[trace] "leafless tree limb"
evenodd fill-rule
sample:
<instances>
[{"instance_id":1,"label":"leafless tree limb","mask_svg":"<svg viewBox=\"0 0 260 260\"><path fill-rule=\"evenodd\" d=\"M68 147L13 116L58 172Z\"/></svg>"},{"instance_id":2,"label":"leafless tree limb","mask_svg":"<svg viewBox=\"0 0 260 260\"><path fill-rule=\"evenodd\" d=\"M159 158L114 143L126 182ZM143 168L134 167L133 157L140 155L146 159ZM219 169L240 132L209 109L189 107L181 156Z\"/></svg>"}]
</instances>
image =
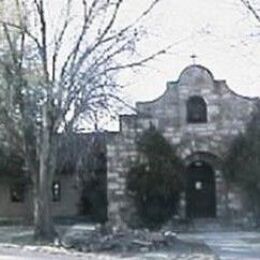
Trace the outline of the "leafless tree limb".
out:
<instances>
[{"instance_id":1,"label":"leafless tree limb","mask_svg":"<svg viewBox=\"0 0 260 260\"><path fill-rule=\"evenodd\" d=\"M240 0L245 7L249 10L252 15L253 13L253 15L259 23L260 21L260 16L254 7L250 2L249 0Z\"/></svg>"}]
</instances>

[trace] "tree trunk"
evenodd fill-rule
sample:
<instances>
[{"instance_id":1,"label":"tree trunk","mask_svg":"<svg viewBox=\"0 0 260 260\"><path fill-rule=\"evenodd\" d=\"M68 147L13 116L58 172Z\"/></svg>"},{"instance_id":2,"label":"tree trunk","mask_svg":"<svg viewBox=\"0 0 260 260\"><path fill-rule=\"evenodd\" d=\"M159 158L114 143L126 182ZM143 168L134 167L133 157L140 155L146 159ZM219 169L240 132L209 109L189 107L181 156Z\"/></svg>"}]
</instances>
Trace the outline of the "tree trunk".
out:
<instances>
[{"instance_id":1,"label":"tree trunk","mask_svg":"<svg viewBox=\"0 0 260 260\"><path fill-rule=\"evenodd\" d=\"M49 194L48 190L50 190L50 187L47 175L47 171L44 167L40 167L39 181L37 190L37 194L35 198L34 204L35 208L34 209L35 231L35 236L37 240L52 241L55 237L56 233L54 227L51 216L49 198Z\"/></svg>"},{"instance_id":2,"label":"tree trunk","mask_svg":"<svg viewBox=\"0 0 260 260\"><path fill-rule=\"evenodd\" d=\"M41 148L39 152L39 173L38 182L36 187L37 191L37 194L35 198L35 207L34 211L35 227L35 236L38 240L53 241L56 235L51 215L50 204L50 199L52 178L52 174L50 161L51 143L51 138L48 115L47 110L47 103L43 108L43 123L41 143Z\"/></svg>"}]
</instances>

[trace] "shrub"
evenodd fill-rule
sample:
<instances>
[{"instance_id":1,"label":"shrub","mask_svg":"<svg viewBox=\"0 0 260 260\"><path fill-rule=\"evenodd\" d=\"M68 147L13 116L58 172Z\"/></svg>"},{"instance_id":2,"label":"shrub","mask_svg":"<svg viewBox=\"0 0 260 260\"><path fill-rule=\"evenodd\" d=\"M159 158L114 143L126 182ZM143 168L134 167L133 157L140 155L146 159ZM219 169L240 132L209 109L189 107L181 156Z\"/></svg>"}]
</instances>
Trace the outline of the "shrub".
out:
<instances>
[{"instance_id":1,"label":"shrub","mask_svg":"<svg viewBox=\"0 0 260 260\"><path fill-rule=\"evenodd\" d=\"M184 167L180 159L176 156L176 152L173 148L159 132L152 126L150 129L144 132L137 142L137 146L139 154L137 161L135 163L130 169L127 180L127 187L133 197L138 214L143 224L151 228L158 227L170 218L176 211L180 192L183 188L183 183L182 179Z\"/></svg>"},{"instance_id":2,"label":"shrub","mask_svg":"<svg viewBox=\"0 0 260 260\"><path fill-rule=\"evenodd\" d=\"M258 102L255 110L250 121L249 122L244 133L242 133L234 139L229 149L228 155L225 160L226 172L226 178L230 181L236 183L246 191L252 203L253 208L256 214L260 216L260 208L258 204L260 196L260 102Z\"/></svg>"}]
</instances>

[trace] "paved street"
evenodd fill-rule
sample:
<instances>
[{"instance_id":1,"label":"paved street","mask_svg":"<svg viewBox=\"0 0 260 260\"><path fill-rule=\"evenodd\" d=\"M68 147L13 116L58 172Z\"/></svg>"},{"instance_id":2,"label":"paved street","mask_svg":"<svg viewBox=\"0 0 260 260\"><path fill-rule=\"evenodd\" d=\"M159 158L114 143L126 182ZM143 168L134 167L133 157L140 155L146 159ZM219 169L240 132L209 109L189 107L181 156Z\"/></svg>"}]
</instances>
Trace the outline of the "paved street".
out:
<instances>
[{"instance_id":1,"label":"paved street","mask_svg":"<svg viewBox=\"0 0 260 260\"><path fill-rule=\"evenodd\" d=\"M214 260L214 256L200 253L193 253L189 252L185 253L163 252L153 252L139 253L131 255L117 254L110 254L112 255L101 253L102 254L94 253L84 253L55 249L51 248L27 247L4 247L0 245L0 259L3 260L59 260L118 260L122 259L127 260Z\"/></svg>"},{"instance_id":2,"label":"paved street","mask_svg":"<svg viewBox=\"0 0 260 260\"><path fill-rule=\"evenodd\" d=\"M30 245L29 247L24 239L25 238L32 235L32 231L30 227L0 227L0 260L41 260L45 259L52 260L100 260L116 260L120 259L129 260L173 260L177 259L184 260L209 260L215 258L212 256L194 252L179 252L141 252L137 254L117 255L95 254L90 254L72 251L61 248L51 247L46 246L42 247ZM254 232L206 232L204 233L188 233L178 234L178 238L187 241L199 241L206 244L218 255L221 260L260 260L260 233ZM14 241L20 241L20 245L13 244ZM23 244L18 238L23 238Z\"/></svg>"},{"instance_id":3,"label":"paved street","mask_svg":"<svg viewBox=\"0 0 260 260\"><path fill-rule=\"evenodd\" d=\"M3 260L61 260L123 260L121 259L128 260L215 260L215 256L203 253L193 252L178 252L173 251L161 252L143 252L131 254L132 253L122 254L116 254L94 253L83 253L65 249L45 246L41 247L37 246L21 246L9 244L0 244L0 259Z\"/></svg>"},{"instance_id":4,"label":"paved street","mask_svg":"<svg viewBox=\"0 0 260 260\"><path fill-rule=\"evenodd\" d=\"M189 234L182 234L178 237L187 240L200 240L207 244L220 258L222 260L260 260L260 233L254 232L213 232L209 233Z\"/></svg>"}]
</instances>

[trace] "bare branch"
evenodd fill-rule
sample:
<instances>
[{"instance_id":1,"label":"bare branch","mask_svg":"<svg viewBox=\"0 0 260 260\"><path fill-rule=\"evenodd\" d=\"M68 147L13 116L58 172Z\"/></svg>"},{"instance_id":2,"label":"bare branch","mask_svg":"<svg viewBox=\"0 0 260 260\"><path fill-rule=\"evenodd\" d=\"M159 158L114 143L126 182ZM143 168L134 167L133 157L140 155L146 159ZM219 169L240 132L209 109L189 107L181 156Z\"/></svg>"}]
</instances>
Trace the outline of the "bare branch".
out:
<instances>
[{"instance_id":1,"label":"bare branch","mask_svg":"<svg viewBox=\"0 0 260 260\"><path fill-rule=\"evenodd\" d=\"M125 33L130 30L133 26L146 16L147 16L160 0L154 0L146 10L131 24L127 26L115 34L106 38L105 37L112 28L118 13L120 7L123 1L122 0L118 0L116 4L115 9L110 20L98 39L97 39L95 44L91 48L87 48L83 53L79 59L75 68L73 74L77 74L79 69L81 66L84 60L90 55L101 45L115 39L119 36ZM71 66L74 67L74 64ZM73 80L72 83L73 85Z\"/></svg>"},{"instance_id":2,"label":"bare branch","mask_svg":"<svg viewBox=\"0 0 260 260\"><path fill-rule=\"evenodd\" d=\"M41 8L40 4L41 1L42 4L41 0L40 1L40 2L38 1L39 0L34 0L34 3L36 7L38 13L39 13L41 12Z\"/></svg>"},{"instance_id":3,"label":"bare branch","mask_svg":"<svg viewBox=\"0 0 260 260\"><path fill-rule=\"evenodd\" d=\"M99 43L102 44L112 40L118 37L119 36L124 34L132 28L137 24L151 12L154 7L158 4L160 0L154 0L147 9L142 12L140 16L136 18L133 22L122 29L118 32L109 37L102 40L103 41Z\"/></svg>"},{"instance_id":4,"label":"bare branch","mask_svg":"<svg viewBox=\"0 0 260 260\"><path fill-rule=\"evenodd\" d=\"M12 23L5 21L4 21L0 19L0 24L5 25L5 26L13 28L25 33L25 34L29 36L28 37L32 39L37 46L37 47L40 51L42 47L38 39L24 26L22 26Z\"/></svg>"},{"instance_id":5,"label":"bare branch","mask_svg":"<svg viewBox=\"0 0 260 260\"><path fill-rule=\"evenodd\" d=\"M109 72L116 71L118 71L126 69L131 69L131 68L143 66L143 65L161 55L166 53L168 49L170 49L172 45L171 45L166 48L159 51L145 58L138 61L137 61L130 63L119 65L114 67L110 67L95 75L94 77L99 77Z\"/></svg>"},{"instance_id":6,"label":"bare branch","mask_svg":"<svg viewBox=\"0 0 260 260\"><path fill-rule=\"evenodd\" d=\"M54 82L56 78L56 65L57 57L58 57L62 42L66 31L69 25L70 12L71 2L73 0L67 0L66 11L66 15L65 20L59 35L56 41L55 42L54 50L52 58L52 81Z\"/></svg>"},{"instance_id":7,"label":"bare branch","mask_svg":"<svg viewBox=\"0 0 260 260\"><path fill-rule=\"evenodd\" d=\"M256 10L250 2L249 0L241 0L241 1L246 8L251 12L249 13L252 13L254 17L255 17L258 22L260 22L260 16Z\"/></svg>"},{"instance_id":8,"label":"bare branch","mask_svg":"<svg viewBox=\"0 0 260 260\"><path fill-rule=\"evenodd\" d=\"M118 0L115 5L115 7L111 17L107 25L104 29L100 36L98 38L96 42L93 47L89 48L86 49L76 62L76 58L79 53L79 48L84 36L83 34L81 39L81 37L80 37L76 45L75 53L72 60L70 68L71 74L70 81L73 86L75 77L79 71L83 63L87 58L98 46L102 40L112 28L115 22L118 12L123 1L124 0ZM67 67L69 60L67 59L62 69L61 77L63 77L65 72L66 67Z\"/></svg>"},{"instance_id":9,"label":"bare branch","mask_svg":"<svg viewBox=\"0 0 260 260\"><path fill-rule=\"evenodd\" d=\"M41 30L41 44L42 48L38 50L41 52L41 53L43 69L46 83L47 83L48 86L49 80L48 61L47 42L47 38L46 23L45 16L44 5L43 0L38 0L40 1L34 0L34 2L37 8L38 15L39 15ZM47 89L50 90L50 88Z\"/></svg>"},{"instance_id":10,"label":"bare branch","mask_svg":"<svg viewBox=\"0 0 260 260\"><path fill-rule=\"evenodd\" d=\"M9 46L13 62L16 72L17 71L19 67L19 63L18 59L17 52L11 38L10 33L6 25L4 24L3 23L4 32Z\"/></svg>"},{"instance_id":11,"label":"bare branch","mask_svg":"<svg viewBox=\"0 0 260 260\"><path fill-rule=\"evenodd\" d=\"M87 5L85 0L82 0L82 2L84 9L84 13L83 22L80 34L79 35L75 45L65 60L65 61L61 69L61 79L64 75L68 65L71 62L73 65L77 56L82 42L85 34L87 30L89 21L90 21L92 14L94 11L94 9L98 2L98 0L94 0L92 3L91 7L89 8L89 12L87 12Z\"/></svg>"},{"instance_id":12,"label":"bare branch","mask_svg":"<svg viewBox=\"0 0 260 260\"><path fill-rule=\"evenodd\" d=\"M107 62L113 58L113 56L114 56L123 51L124 47L124 44L122 47L113 52L101 61L100 62L97 58L96 61L92 65L90 69L90 71L85 71L84 73L87 77L87 75L91 75L90 77L82 79L86 83L77 89L73 89L73 85L71 82L68 88L69 95L66 100L63 109L62 109L64 113L61 118L64 118L66 113L68 112L70 108L72 103L79 94L83 90L85 89L87 84L93 84L93 81L103 75L107 75L107 73L114 71L118 71L126 69L130 69L136 67L141 66L157 57L158 56L166 53L166 51L172 47L172 45L151 55L150 56L135 62L130 63L106 68L106 66ZM95 74L96 73L94 73L96 69L100 69L100 67L105 68L104 70ZM94 84L94 86L90 91L88 95L86 95L89 99L90 100L89 94L94 90L95 90L96 86Z\"/></svg>"}]
</instances>

